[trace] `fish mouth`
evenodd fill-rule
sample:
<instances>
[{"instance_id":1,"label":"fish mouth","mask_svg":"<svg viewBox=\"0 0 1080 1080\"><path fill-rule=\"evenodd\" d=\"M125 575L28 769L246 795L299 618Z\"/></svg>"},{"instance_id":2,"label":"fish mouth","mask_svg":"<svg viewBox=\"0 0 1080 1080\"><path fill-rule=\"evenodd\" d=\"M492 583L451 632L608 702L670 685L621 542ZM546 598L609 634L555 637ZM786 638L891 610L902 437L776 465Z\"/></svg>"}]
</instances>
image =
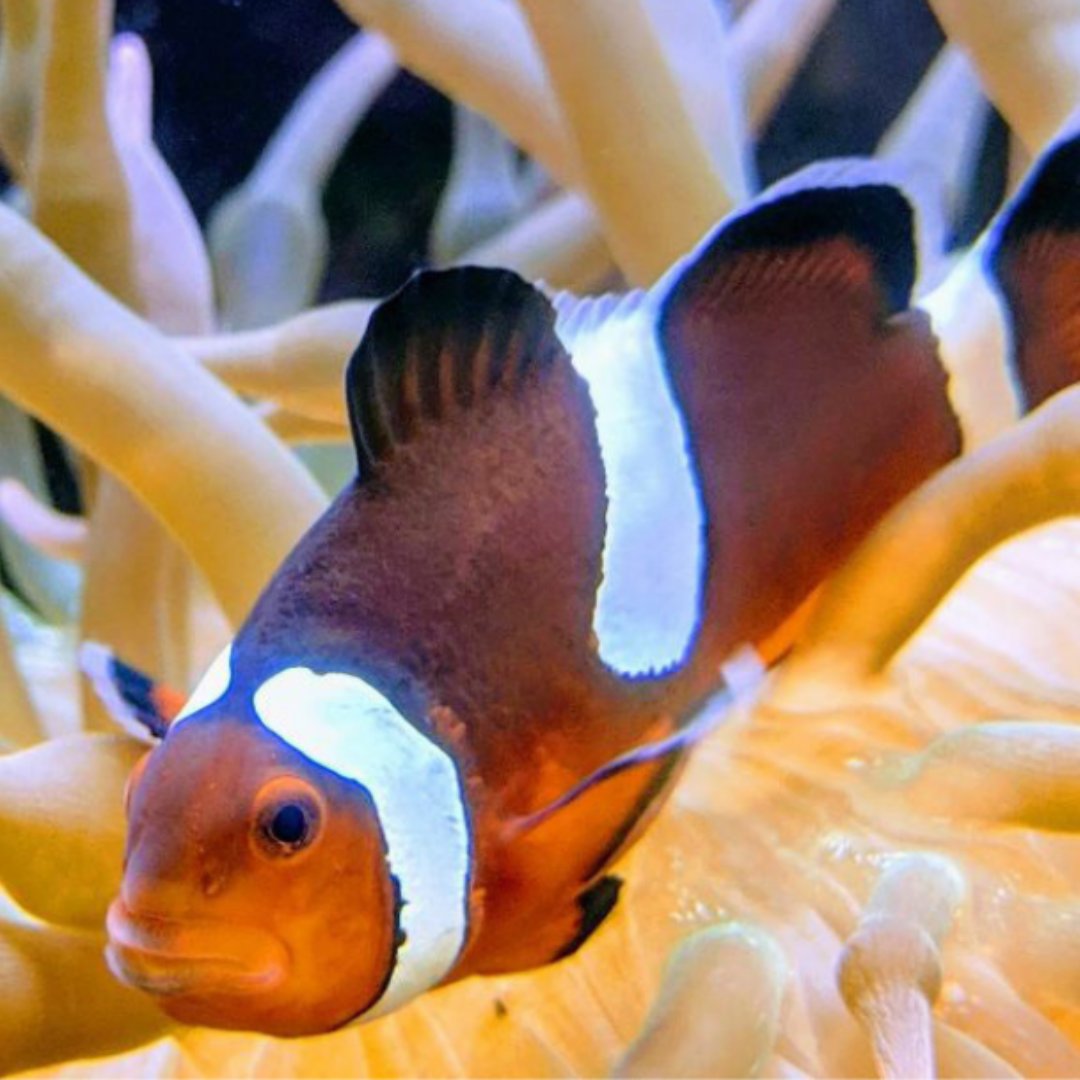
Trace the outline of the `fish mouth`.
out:
<instances>
[{"instance_id":1,"label":"fish mouth","mask_svg":"<svg viewBox=\"0 0 1080 1080\"><path fill-rule=\"evenodd\" d=\"M232 997L260 994L275 989L286 979L289 955L283 943L271 933L259 928L230 922L176 919L130 911L120 898L109 907L106 922L109 941L105 951L107 964L115 976L126 984L161 998Z\"/></svg>"}]
</instances>

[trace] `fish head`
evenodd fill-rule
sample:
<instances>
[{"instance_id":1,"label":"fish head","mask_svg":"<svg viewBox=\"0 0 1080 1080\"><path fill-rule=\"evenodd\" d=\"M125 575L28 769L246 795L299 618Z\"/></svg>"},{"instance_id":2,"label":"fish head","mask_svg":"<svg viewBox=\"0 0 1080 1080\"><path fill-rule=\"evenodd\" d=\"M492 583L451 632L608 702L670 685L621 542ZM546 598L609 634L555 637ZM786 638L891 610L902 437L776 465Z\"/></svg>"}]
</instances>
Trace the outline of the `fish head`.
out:
<instances>
[{"instance_id":1,"label":"fish head","mask_svg":"<svg viewBox=\"0 0 1080 1080\"><path fill-rule=\"evenodd\" d=\"M126 794L129 829L122 887L108 914L108 962L121 981L154 995L167 1015L186 1023L294 1036L328 1031L349 1021L379 998L393 966L397 943L397 888L390 872L378 816L368 792L300 754L225 699L173 725L164 741L135 769Z\"/></svg>"}]
</instances>

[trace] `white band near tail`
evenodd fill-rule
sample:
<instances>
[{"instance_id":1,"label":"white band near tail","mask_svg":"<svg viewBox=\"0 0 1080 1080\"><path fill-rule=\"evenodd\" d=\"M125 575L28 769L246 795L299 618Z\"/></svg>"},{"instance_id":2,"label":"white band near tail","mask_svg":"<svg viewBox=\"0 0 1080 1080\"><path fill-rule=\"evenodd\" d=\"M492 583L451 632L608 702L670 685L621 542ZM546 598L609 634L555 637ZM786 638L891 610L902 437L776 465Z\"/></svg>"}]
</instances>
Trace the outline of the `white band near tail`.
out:
<instances>
[{"instance_id":1,"label":"white band near tail","mask_svg":"<svg viewBox=\"0 0 1080 1080\"><path fill-rule=\"evenodd\" d=\"M594 407L608 498L601 581L593 621L601 659L620 675L642 675L674 667L685 660L699 625L705 566L705 516L684 418L674 396L656 336L655 312L648 294L634 294L619 302L557 299L558 330L576 369L587 382Z\"/></svg>"},{"instance_id":2,"label":"white band near tail","mask_svg":"<svg viewBox=\"0 0 1080 1080\"><path fill-rule=\"evenodd\" d=\"M310 760L364 787L372 797L386 843L388 864L400 887L400 927L406 938L398 948L394 970L382 998L359 1019L366 1020L391 1011L442 981L452 968L467 938L471 855L470 827L457 767L450 756L405 719L385 697L358 677L338 673L319 675L306 668L292 668L272 676L253 694L254 709L265 726Z\"/></svg>"}]
</instances>

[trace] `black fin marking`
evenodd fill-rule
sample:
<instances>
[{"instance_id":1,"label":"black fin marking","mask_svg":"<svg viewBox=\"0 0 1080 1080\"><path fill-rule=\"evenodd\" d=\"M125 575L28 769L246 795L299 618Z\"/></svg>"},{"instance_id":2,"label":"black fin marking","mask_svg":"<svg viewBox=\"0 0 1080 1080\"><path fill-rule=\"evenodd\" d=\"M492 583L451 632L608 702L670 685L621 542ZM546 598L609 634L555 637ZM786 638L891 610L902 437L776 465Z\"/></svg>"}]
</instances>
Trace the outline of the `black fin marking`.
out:
<instances>
[{"instance_id":1,"label":"black fin marking","mask_svg":"<svg viewBox=\"0 0 1080 1080\"><path fill-rule=\"evenodd\" d=\"M444 271L421 271L378 308L347 368L346 391L360 479L370 478L379 462L392 454L395 447L410 442L424 422L436 422L469 407L503 384L518 385L532 370L547 368L562 351L554 332L554 312L544 295L511 271L466 266Z\"/></svg>"},{"instance_id":2,"label":"black fin marking","mask_svg":"<svg viewBox=\"0 0 1080 1080\"><path fill-rule=\"evenodd\" d=\"M81 646L79 656L81 669L91 681L98 696L112 717L126 732L143 741L163 739L176 714L182 699L178 693L163 687L151 677L122 662L103 644L88 641Z\"/></svg>"},{"instance_id":3,"label":"black fin marking","mask_svg":"<svg viewBox=\"0 0 1080 1080\"><path fill-rule=\"evenodd\" d=\"M665 313L701 280L708 280L711 294L718 298L718 286L748 294L768 290L790 283L841 284L848 278L855 260L866 260L872 268L875 286L880 292L883 317L908 308L918 269L917 227L931 216L906 185L903 171L876 162L845 159L811 166L771 187L743 211L725 220L697 250L674 267L660 287L672 282L671 294L664 302ZM753 254L774 254L776 258L735 274L742 259ZM845 240L852 246L849 253L826 250L823 245L829 240ZM733 271L721 279L721 267Z\"/></svg>"},{"instance_id":4,"label":"black fin marking","mask_svg":"<svg viewBox=\"0 0 1080 1080\"><path fill-rule=\"evenodd\" d=\"M1080 379L1080 114L1074 115L1035 166L1009 206L1004 210L992 234L986 258L986 266L1005 302L1011 334L1011 367L1027 411Z\"/></svg>"},{"instance_id":5,"label":"black fin marking","mask_svg":"<svg viewBox=\"0 0 1080 1080\"><path fill-rule=\"evenodd\" d=\"M624 882L621 878L612 875L601 878L577 897L577 904L582 914L574 936L552 957L552 962L567 958L579 950L603 924L615 908Z\"/></svg>"},{"instance_id":6,"label":"black fin marking","mask_svg":"<svg viewBox=\"0 0 1080 1080\"><path fill-rule=\"evenodd\" d=\"M1040 229L1080 230L1080 113L1065 125L1060 136L1051 144L1036 163L995 228L990 261L1000 254L1000 250Z\"/></svg>"}]
</instances>

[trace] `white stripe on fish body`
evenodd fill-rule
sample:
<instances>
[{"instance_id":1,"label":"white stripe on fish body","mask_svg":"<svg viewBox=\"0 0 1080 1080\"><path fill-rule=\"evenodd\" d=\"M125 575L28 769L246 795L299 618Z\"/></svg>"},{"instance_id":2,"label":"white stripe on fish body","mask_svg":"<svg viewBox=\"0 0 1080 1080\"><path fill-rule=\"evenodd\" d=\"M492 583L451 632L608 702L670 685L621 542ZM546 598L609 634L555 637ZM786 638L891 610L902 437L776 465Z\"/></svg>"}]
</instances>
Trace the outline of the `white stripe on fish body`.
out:
<instances>
[{"instance_id":1,"label":"white stripe on fish body","mask_svg":"<svg viewBox=\"0 0 1080 1080\"><path fill-rule=\"evenodd\" d=\"M306 758L364 787L372 798L385 839L389 866L400 887L400 926L406 937L398 949L390 981L378 1002L358 1019L366 1020L391 1011L441 982L455 964L467 937L471 846L470 827L460 779L455 763L445 751L406 720L386 698L358 677L338 673L319 675L306 668L290 668L271 677L254 693L253 706L263 724Z\"/></svg>"},{"instance_id":2,"label":"white stripe on fish body","mask_svg":"<svg viewBox=\"0 0 1080 1080\"><path fill-rule=\"evenodd\" d=\"M618 673L633 676L670 669L686 659L699 624L705 567L705 516L684 417L674 397L656 332L655 306L650 294L639 294L620 300L574 301L564 296L556 299L559 333L578 373L586 380L596 412L597 429L606 480L608 504L601 581L593 621L601 659Z\"/></svg>"},{"instance_id":3,"label":"white stripe on fish body","mask_svg":"<svg viewBox=\"0 0 1080 1080\"><path fill-rule=\"evenodd\" d=\"M172 722L173 726L195 713L213 704L223 698L229 690L232 678L231 665L232 643L230 643L218 655L208 668L183 707Z\"/></svg>"}]
</instances>

